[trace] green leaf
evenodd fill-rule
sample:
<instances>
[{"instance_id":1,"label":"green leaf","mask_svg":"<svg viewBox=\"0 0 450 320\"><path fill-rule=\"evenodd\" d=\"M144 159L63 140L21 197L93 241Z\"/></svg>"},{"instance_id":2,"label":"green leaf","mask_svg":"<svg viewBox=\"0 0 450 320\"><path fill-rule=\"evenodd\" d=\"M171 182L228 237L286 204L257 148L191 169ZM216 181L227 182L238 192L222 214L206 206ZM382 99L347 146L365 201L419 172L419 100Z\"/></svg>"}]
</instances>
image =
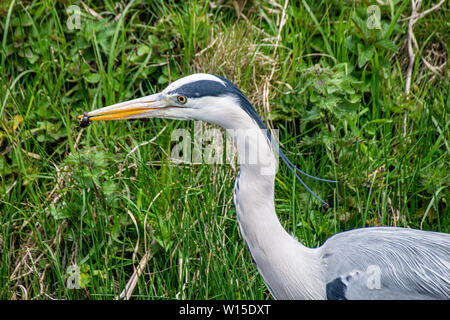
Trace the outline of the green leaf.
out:
<instances>
[{"instance_id":1,"label":"green leaf","mask_svg":"<svg viewBox=\"0 0 450 320\"><path fill-rule=\"evenodd\" d=\"M145 45L140 45L137 50L137 55L140 56L149 54L151 52L151 48L149 46Z\"/></svg>"},{"instance_id":2,"label":"green leaf","mask_svg":"<svg viewBox=\"0 0 450 320\"><path fill-rule=\"evenodd\" d=\"M311 111L306 111L306 116L302 117L302 120L305 121L309 121L316 120L320 118L320 109L317 107L315 107L310 110Z\"/></svg>"},{"instance_id":3,"label":"green leaf","mask_svg":"<svg viewBox=\"0 0 450 320\"><path fill-rule=\"evenodd\" d=\"M11 167L6 161L4 157L1 157L0 160L0 174L2 177L6 177L6 175L8 175L12 173L12 171Z\"/></svg>"},{"instance_id":4,"label":"green leaf","mask_svg":"<svg viewBox=\"0 0 450 320\"><path fill-rule=\"evenodd\" d=\"M322 107L331 111L333 111L333 110L336 106L341 100L339 97L333 96L329 96L322 101L321 105Z\"/></svg>"},{"instance_id":5,"label":"green leaf","mask_svg":"<svg viewBox=\"0 0 450 320\"><path fill-rule=\"evenodd\" d=\"M394 42L388 39L380 39L382 40L378 40L375 44L376 47L381 48L394 52L398 52L398 48L394 43Z\"/></svg>"},{"instance_id":6,"label":"green leaf","mask_svg":"<svg viewBox=\"0 0 450 320\"><path fill-rule=\"evenodd\" d=\"M61 220L70 217L69 211L62 208L60 206L56 207L53 205L51 205L50 208L50 212L55 220Z\"/></svg>"},{"instance_id":7,"label":"green leaf","mask_svg":"<svg viewBox=\"0 0 450 320\"><path fill-rule=\"evenodd\" d=\"M87 82L92 83L97 83L99 82L101 77L100 78L100 74L96 73L91 73L86 76L84 76L84 78Z\"/></svg>"},{"instance_id":8,"label":"green leaf","mask_svg":"<svg viewBox=\"0 0 450 320\"><path fill-rule=\"evenodd\" d=\"M354 103L360 102L361 98L362 97L358 94L351 94L349 100L349 102L353 104Z\"/></svg>"},{"instance_id":9,"label":"green leaf","mask_svg":"<svg viewBox=\"0 0 450 320\"><path fill-rule=\"evenodd\" d=\"M366 47L361 43L358 43L358 65L361 69L373 56L374 52L374 47L371 45L370 45Z\"/></svg>"},{"instance_id":10,"label":"green leaf","mask_svg":"<svg viewBox=\"0 0 450 320\"><path fill-rule=\"evenodd\" d=\"M108 162L108 154L104 152L100 151L102 152L96 152L93 157L93 161L95 166L97 167L104 168L108 167L109 163Z\"/></svg>"},{"instance_id":11,"label":"green leaf","mask_svg":"<svg viewBox=\"0 0 450 320\"><path fill-rule=\"evenodd\" d=\"M34 54L34 52L30 49L32 48L27 48L25 51L25 56L31 64L33 64L39 59L39 55Z\"/></svg>"},{"instance_id":12,"label":"green leaf","mask_svg":"<svg viewBox=\"0 0 450 320\"><path fill-rule=\"evenodd\" d=\"M162 84L160 85L168 83L168 77L166 75L162 74L158 77L158 84Z\"/></svg>"},{"instance_id":13,"label":"green leaf","mask_svg":"<svg viewBox=\"0 0 450 320\"><path fill-rule=\"evenodd\" d=\"M102 189L105 196L109 196L113 195L116 191L116 184L112 181L107 181L102 185Z\"/></svg>"},{"instance_id":14,"label":"green leaf","mask_svg":"<svg viewBox=\"0 0 450 320\"><path fill-rule=\"evenodd\" d=\"M359 32L357 32L357 36L358 34L362 39L366 40L369 38L370 34L368 27L367 29L366 21L362 19L358 16L354 16L352 19L352 20L356 27Z\"/></svg>"}]
</instances>

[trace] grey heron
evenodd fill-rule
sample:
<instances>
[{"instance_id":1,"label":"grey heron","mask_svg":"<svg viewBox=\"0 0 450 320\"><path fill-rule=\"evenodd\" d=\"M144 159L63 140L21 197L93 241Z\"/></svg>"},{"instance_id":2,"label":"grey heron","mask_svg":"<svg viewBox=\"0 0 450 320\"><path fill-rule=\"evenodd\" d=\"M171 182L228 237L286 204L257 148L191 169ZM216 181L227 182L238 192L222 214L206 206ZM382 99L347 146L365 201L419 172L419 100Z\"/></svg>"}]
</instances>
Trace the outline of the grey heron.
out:
<instances>
[{"instance_id":1,"label":"grey heron","mask_svg":"<svg viewBox=\"0 0 450 320\"><path fill-rule=\"evenodd\" d=\"M238 152L240 168L233 191L236 213L242 236L261 275L273 297L280 299L450 299L450 234L393 227L368 227L342 232L330 237L318 248L306 248L283 228L276 214L274 200L274 185L276 170L276 152L307 189L297 173L306 174L297 169L284 154L244 94L230 81L220 76L207 74L193 74L173 82L162 92L84 113L80 118L84 127L93 121L146 118L161 118L185 120L202 120L223 127L233 138ZM258 158L250 162L247 156L257 152ZM311 191L316 198L324 202Z\"/></svg>"}]
</instances>

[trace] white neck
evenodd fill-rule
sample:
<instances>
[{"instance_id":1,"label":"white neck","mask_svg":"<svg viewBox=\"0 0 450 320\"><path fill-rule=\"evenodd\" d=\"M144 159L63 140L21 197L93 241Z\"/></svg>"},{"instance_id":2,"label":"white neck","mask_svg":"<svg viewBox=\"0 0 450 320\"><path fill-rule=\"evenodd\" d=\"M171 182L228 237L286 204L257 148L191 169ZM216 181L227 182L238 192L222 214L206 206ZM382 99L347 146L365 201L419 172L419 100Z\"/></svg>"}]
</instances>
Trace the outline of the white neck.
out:
<instances>
[{"instance_id":1,"label":"white neck","mask_svg":"<svg viewBox=\"0 0 450 320\"><path fill-rule=\"evenodd\" d=\"M241 107L230 113L222 119L234 119L231 121L215 122L227 129L228 134L233 137L239 155L240 171L235 183L234 196L237 217L242 235L260 272L273 295L279 299L295 298L300 299L312 298L319 299L325 297L325 288L313 285L314 281L321 281L322 274L316 251L305 247L287 233L280 223L276 215L274 201L274 182L277 165L273 150L269 144L265 134L258 126L255 121L249 117Z\"/></svg>"}]
</instances>

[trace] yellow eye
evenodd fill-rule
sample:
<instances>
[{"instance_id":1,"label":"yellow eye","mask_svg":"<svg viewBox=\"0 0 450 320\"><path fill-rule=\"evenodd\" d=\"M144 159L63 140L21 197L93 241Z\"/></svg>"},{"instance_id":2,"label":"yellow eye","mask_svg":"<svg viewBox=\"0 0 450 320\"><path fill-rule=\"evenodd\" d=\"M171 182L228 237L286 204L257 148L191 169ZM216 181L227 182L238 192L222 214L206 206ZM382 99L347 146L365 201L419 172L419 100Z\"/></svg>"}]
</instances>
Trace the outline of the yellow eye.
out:
<instances>
[{"instance_id":1,"label":"yellow eye","mask_svg":"<svg viewBox=\"0 0 450 320\"><path fill-rule=\"evenodd\" d=\"M185 104L187 102L187 98L184 96L180 96L182 95L178 96L177 97L177 101L182 104Z\"/></svg>"}]
</instances>

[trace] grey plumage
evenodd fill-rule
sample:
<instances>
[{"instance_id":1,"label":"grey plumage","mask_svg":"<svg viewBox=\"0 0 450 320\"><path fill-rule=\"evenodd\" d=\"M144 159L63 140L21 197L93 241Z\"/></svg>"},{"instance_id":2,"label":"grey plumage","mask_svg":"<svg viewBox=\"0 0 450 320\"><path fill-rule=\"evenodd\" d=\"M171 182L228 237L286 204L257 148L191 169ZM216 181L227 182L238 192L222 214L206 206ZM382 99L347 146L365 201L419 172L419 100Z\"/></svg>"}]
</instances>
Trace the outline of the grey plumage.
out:
<instances>
[{"instance_id":1,"label":"grey plumage","mask_svg":"<svg viewBox=\"0 0 450 320\"><path fill-rule=\"evenodd\" d=\"M320 249L326 276L325 280L327 284L336 279L341 279L345 284L344 298L350 299L450 299L450 235L441 233L420 231L412 229L387 227L357 229L340 233L329 238ZM379 281L379 285L369 283L370 280ZM372 268L372 272L367 272Z\"/></svg>"},{"instance_id":2,"label":"grey plumage","mask_svg":"<svg viewBox=\"0 0 450 320\"><path fill-rule=\"evenodd\" d=\"M450 299L450 234L389 227L363 228L340 233L331 237L319 248L307 248L286 232L281 225L275 213L274 194L274 185L277 163L274 150L300 181L318 200L323 201L310 190L296 173L311 177L294 166L284 154L244 95L234 84L221 77L205 74L196 74L175 81L160 93L92 111L80 117L84 125L92 121L159 117L171 119L190 120L194 119L214 123L226 129L234 141L238 151L240 168L233 192L236 213L242 236L262 277L275 298L284 299ZM246 156L258 154L257 161L253 161Z\"/></svg>"}]
</instances>

